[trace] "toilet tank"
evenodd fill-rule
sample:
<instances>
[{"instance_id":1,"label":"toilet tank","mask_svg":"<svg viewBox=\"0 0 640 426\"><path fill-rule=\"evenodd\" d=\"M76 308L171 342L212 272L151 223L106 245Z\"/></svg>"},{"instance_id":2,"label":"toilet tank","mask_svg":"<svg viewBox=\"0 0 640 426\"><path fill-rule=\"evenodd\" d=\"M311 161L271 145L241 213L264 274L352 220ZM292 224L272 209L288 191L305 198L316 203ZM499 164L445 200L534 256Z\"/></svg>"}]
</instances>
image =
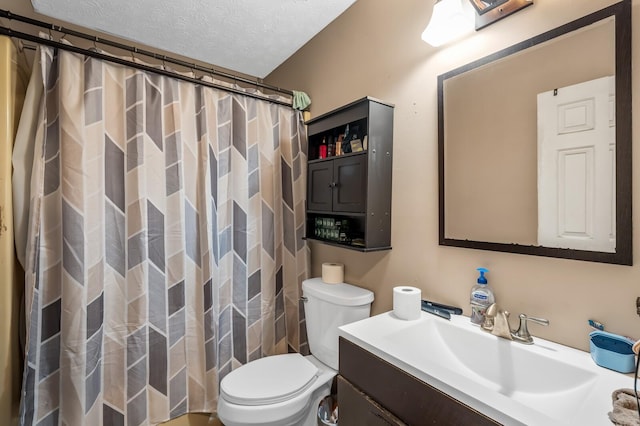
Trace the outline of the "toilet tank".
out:
<instances>
[{"instance_id":1,"label":"toilet tank","mask_svg":"<svg viewBox=\"0 0 640 426\"><path fill-rule=\"evenodd\" d=\"M309 348L312 355L326 365L336 370L338 369L338 327L353 322L369 317L371 304L374 299L373 292L356 286L344 283L334 284L326 284L319 277L302 281L303 296L307 299L304 304L305 319Z\"/></svg>"}]
</instances>

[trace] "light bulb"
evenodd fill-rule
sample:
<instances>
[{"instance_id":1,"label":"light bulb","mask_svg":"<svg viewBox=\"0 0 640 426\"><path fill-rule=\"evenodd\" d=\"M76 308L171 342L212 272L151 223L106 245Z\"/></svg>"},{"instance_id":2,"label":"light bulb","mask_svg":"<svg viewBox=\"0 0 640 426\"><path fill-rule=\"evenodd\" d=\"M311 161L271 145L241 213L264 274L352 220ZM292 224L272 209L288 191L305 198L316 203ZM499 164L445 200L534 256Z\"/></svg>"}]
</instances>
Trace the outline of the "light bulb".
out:
<instances>
[{"instance_id":1,"label":"light bulb","mask_svg":"<svg viewBox=\"0 0 640 426\"><path fill-rule=\"evenodd\" d=\"M438 0L434 6L431 20L422 34L422 39L430 45L437 47L458 38L467 33L472 31L474 24L473 10L470 8L465 8L460 0Z\"/></svg>"}]
</instances>

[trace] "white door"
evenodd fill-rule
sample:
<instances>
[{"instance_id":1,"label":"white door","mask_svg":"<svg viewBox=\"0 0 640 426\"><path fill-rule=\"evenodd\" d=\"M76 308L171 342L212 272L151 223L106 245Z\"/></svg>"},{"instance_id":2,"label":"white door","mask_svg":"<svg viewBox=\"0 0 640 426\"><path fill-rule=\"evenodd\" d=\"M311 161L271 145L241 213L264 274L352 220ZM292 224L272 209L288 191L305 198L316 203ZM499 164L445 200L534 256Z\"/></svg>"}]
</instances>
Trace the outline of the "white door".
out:
<instances>
[{"instance_id":1,"label":"white door","mask_svg":"<svg viewBox=\"0 0 640 426\"><path fill-rule=\"evenodd\" d=\"M615 93L614 76L597 79L538 94L538 244L543 246L609 252L615 252Z\"/></svg>"}]
</instances>

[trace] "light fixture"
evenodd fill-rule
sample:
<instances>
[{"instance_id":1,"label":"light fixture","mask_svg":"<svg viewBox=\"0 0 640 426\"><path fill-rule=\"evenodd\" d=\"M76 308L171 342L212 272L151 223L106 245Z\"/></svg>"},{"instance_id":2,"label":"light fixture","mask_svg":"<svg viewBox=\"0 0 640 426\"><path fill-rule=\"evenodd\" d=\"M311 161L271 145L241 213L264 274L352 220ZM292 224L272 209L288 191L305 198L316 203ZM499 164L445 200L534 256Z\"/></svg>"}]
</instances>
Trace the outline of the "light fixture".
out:
<instances>
[{"instance_id":1,"label":"light fixture","mask_svg":"<svg viewBox=\"0 0 640 426\"><path fill-rule=\"evenodd\" d=\"M470 32L474 29L474 10L468 6L467 0L436 0L430 21L426 28L422 34L422 39L429 44L436 47L458 38Z\"/></svg>"}]
</instances>

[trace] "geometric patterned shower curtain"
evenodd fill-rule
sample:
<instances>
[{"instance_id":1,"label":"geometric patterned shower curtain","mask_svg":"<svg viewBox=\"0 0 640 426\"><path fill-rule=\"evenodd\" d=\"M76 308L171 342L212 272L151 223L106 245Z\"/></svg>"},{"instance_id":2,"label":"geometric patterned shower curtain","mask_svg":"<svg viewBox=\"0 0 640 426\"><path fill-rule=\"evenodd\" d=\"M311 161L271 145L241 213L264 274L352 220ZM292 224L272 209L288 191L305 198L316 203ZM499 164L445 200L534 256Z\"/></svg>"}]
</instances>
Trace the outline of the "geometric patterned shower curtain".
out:
<instances>
[{"instance_id":1,"label":"geometric patterned shower curtain","mask_svg":"<svg viewBox=\"0 0 640 426\"><path fill-rule=\"evenodd\" d=\"M21 408L23 425L151 425L190 412L215 412L220 378L235 368L251 360L277 353L307 350L303 313L299 304L301 280L307 278L309 253L303 238L306 153L306 136L299 112L283 106L43 46L39 49L44 92L41 102L42 137L35 141L26 275L27 351Z\"/></svg>"}]
</instances>

